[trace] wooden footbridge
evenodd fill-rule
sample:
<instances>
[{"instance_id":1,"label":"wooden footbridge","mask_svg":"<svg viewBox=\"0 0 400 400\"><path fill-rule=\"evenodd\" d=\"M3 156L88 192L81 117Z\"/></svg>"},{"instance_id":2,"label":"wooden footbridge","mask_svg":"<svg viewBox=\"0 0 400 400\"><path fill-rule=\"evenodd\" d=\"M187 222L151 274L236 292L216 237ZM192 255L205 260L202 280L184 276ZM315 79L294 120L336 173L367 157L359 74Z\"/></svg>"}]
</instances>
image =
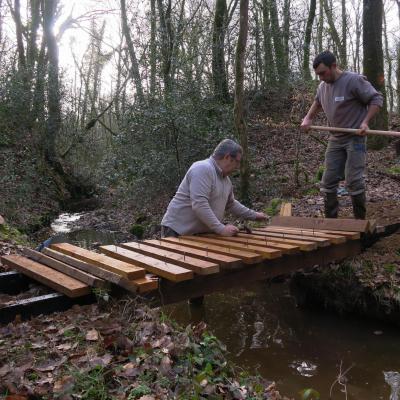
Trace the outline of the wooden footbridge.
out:
<instances>
[{"instance_id":1,"label":"wooden footbridge","mask_svg":"<svg viewBox=\"0 0 400 400\"><path fill-rule=\"evenodd\" d=\"M252 281L263 280L343 259L357 255L362 249L362 239L376 230L371 221L346 219L330 220L321 218L275 217L269 225L246 232L240 232L237 236L228 238L212 234L124 243L99 247L100 253L87 250L67 243L53 244L39 252L28 249L23 250L23 255L8 255L2 257L2 264L17 271L0 274L0 292L5 291L27 277L39 282L57 292L9 305L0 309L0 318L3 322L14 318L16 314L29 315L65 308L76 302L94 302L94 293L110 289L112 293L118 294L127 292L152 298L163 304L180 301L205 295L237 286L244 286Z\"/></svg>"}]
</instances>

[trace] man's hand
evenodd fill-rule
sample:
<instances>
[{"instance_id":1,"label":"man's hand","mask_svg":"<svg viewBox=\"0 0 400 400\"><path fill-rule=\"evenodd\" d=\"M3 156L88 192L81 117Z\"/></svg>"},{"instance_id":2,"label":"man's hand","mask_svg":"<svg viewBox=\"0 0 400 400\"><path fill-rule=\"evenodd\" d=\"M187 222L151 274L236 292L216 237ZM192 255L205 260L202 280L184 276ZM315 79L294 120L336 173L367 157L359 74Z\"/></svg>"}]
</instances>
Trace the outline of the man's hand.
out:
<instances>
[{"instance_id":1,"label":"man's hand","mask_svg":"<svg viewBox=\"0 0 400 400\"><path fill-rule=\"evenodd\" d=\"M256 217L254 218L258 221L263 221L267 220L268 216L265 213L261 212L256 212Z\"/></svg>"},{"instance_id":2,"label":"man's hand","mask_svg":"<svg viewBox=\"0 0 400 400\"><path fill-rule=\"evenodd\" d=\"M362 122L359 129L357 130L356 134L361 136L365 136L367 134L366 131L367 130L369 129L368 124L364 122Z\"/></svg>"},{"instance_id":3,"label":"man's hand","mask_svg":"<svg viewBox=\"0 0 400 400\"><path fill-rule=\"evenodd\" d=\"M227 236L227 237L231 236L235 236L239 231L239 229L235 226L230 224L226 224L224 228L220 234L222 236Z\"/></svg>"},{"instance_id":4,"label":"man's hand","mask_svg":"<svg viewBox=\"0 0 400 400\"><path fill-rule=\"evenodd\" d=\"M311 126L313 121L310 117L306 116L303 120L300 126L301 129L306 132L310 129L310 125Z\"/></svg>"}]
</instances>

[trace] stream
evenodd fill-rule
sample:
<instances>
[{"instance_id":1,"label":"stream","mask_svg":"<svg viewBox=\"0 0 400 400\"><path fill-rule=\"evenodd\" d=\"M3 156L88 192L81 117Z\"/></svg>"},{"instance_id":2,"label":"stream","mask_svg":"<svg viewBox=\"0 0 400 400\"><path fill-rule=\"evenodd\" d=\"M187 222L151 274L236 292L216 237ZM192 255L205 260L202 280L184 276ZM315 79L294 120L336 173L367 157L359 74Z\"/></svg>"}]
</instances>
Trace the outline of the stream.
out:
<instances>
[{"instance_id":1,"label":"stream","mask_svg":"<svg viewBox=\"0 0 400 400\"><path fill-rule=\"evenodd\" d=\"M312 388L319 392L322 399L328 399L332 391L332 399L371 400L398 400L400 384L400 351L399 330L378 321L371 321L351 316L341 317L333 314L298 308L287 283L271 283L259 282L245 288L231 290L206 296L203 306L190 306L184 302L163 307L163 312L184 326L191 323L206 321L209 330L227 347L229 359L242 367L275 381L282 394L296 399L300 398L299 391L308 388ZM52 243L66 241L84 247L90 247L93 243L104 244L112 244L126 240L124 234L119 232L100 232L92 230L74 230L79 223L80 214L61 214L52 225L54 235L51 239ZM337 382L339 373L346 374Z\"/></svg>"}]
</instances>

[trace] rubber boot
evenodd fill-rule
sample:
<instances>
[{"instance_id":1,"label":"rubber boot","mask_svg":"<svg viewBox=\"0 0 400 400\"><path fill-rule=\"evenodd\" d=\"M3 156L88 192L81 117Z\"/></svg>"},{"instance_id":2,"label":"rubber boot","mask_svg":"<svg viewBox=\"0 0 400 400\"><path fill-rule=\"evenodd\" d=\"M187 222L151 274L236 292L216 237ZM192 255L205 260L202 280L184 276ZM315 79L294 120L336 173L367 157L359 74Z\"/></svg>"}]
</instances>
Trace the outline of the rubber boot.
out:
<instances>
[{"instance_id":1,"label":"rubber boot","mask_svg":"<svg viewBox=\"0 0 400 400\"><path fill-rule=\"evenodd\" d=\"M354 218L364 220L366 216L366 197L365 192L350 197L352 201Z\"/></svg>"},{"instance_id":2,"label":"rubber boot","mask_svg":"<svg viewBox=\"0 0 400 400\"><path fill-rule=\"evenodd\" d=\"M324 203L325 213L325 218L337 218L338 216L338 211L339 205L337 195L337 193L325 193Z\"/></svg>"}]
</instances>

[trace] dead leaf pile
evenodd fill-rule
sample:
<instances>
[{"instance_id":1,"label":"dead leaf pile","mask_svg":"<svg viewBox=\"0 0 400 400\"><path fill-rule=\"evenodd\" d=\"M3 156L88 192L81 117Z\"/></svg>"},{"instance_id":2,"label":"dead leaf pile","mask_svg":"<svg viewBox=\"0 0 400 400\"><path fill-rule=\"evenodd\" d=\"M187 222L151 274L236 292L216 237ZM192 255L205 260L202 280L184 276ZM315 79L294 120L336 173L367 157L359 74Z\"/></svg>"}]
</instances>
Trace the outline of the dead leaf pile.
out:
<instances>
[{"instance_id":1,"label":"dead leaf pile","mask_svg":"<svg viewBox=\"0 0 400 400\"><path fill-rule=\"evenodd\" d=\"M19 396L23 399L44 397L49 398L57 397L64 400L81 399L169 399L196 393L226 399L283 399L270 383L260 378L248 378L246 383L238 380L235 368L225 360L223 347L216 338L208 333L204 323L184 329L162 319L158 310L151 310L138 300L127 299L122 302L110 304L108 308L100 311L97 305L85 306L75 306L68 311L47 316L40 316L27 322L13 323L0 327L0 394Z\"/></svg>"}]
</instances>

